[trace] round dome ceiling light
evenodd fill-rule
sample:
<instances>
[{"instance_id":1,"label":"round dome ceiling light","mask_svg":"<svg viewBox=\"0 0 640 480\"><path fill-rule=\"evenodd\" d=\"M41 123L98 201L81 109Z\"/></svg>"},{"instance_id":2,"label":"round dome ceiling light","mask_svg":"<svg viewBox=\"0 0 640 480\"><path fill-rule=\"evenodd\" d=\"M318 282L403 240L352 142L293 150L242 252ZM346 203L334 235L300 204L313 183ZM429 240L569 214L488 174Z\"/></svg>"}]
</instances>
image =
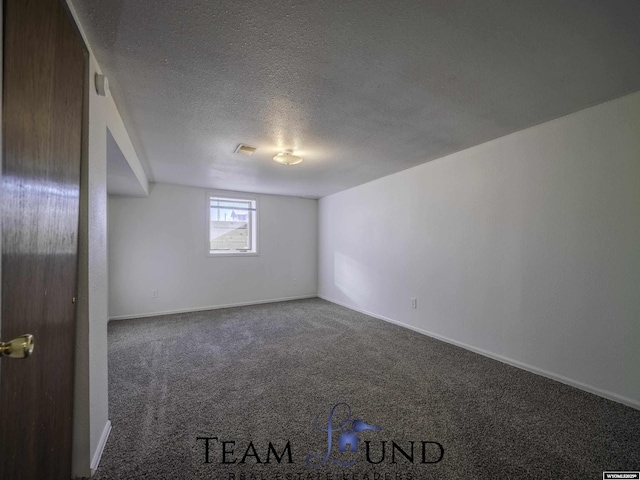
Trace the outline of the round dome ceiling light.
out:
<instances>
[{"instance_id":1,"label":"round dome ceiling light","mask_svg":"<svg viewBox=\"0 0 640 480\"><path fill-rule=\"evenodd\" d=\"M279 163L286 165L295 165L301 163L303 160L303 158L293 154L293 150L287 149L273 157L273 160Z\"/></svg>"}]
</instances>

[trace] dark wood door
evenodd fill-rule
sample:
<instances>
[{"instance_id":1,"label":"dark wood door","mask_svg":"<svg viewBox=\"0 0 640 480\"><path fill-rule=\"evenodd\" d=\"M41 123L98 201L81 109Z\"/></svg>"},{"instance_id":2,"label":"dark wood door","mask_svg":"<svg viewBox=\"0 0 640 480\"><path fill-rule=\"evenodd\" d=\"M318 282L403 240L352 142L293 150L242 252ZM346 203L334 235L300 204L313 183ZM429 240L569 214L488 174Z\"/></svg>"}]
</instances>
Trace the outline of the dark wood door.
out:
<instances>
[{"instance_id":1,"label":"dark wood door","mask_svg":"<svg viewBox=\"0 0 640 480\"><path fill-rule=\"evenodd\" d=\"M63 2L58 0L4 0L4 6L2 210L2 256L1 339L7 341L22 334L33 334L35 342L34 353L27 359L0 358L0 479L69 479L71 475L71 447L75 325L75 305L72 300L76 293L79 192L86 51Z\"/></svg>"}]
</instances>

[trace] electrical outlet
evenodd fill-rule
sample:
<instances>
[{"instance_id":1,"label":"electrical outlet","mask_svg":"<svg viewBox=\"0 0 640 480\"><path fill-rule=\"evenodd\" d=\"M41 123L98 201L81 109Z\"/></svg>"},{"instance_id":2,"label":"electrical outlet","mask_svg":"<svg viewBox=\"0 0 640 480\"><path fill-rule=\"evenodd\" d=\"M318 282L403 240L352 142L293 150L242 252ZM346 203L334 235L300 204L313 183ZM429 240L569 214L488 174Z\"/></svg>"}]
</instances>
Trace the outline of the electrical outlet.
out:
<instances>
[{"instance_id":1,"label":"electrical outlet","mask_svg":"<svg viewBox=\"0 0 640 480\"><path fill-rule=\"evenodd\" d=\"M417 298L413 297L409 300L411 300L411 307L412 309L416 309L417 307Z\"/></svg>"},{"instance_id":2,"label":"electrical outlet","mask_svg":"<svg viewBox=\"0 0 640 480\"><path fill-rule=\"evenodd\" d=\"M158 290L152 290L151 295L152 298L158 298Z\"/></svg>"}]
</instances>

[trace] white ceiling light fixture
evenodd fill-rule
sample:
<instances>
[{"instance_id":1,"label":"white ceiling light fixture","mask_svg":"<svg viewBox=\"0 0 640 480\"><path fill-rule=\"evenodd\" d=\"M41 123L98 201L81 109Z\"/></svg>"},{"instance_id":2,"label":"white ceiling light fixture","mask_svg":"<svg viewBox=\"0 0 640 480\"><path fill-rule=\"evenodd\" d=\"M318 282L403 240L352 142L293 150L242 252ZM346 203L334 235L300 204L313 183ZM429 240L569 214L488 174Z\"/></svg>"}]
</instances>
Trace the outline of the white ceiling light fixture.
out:
<instances>
[{"instance_id":1,"label":"white ceiling light fixture","mask_svg":"<svg viewBox=\"0 0 640 480\"><path fill-rule=\"evenodd\" d=\"M302 157L294 155L292 149L287 149L282 152L278 153L277 155L273 157L273 160L279 163L286 165L295 165L300 163L304 160Z\"/></svg>"}]
</instances>

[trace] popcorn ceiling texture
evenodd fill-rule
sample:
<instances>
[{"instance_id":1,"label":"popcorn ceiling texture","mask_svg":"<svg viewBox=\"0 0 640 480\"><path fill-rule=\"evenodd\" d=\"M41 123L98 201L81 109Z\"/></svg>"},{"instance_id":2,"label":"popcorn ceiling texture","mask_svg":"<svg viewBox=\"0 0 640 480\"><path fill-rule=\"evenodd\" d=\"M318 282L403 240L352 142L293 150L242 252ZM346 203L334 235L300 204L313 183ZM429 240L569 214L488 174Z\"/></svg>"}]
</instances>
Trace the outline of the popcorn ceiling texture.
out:
<instances>
[{"instance_id":1,"label":"popcorn ceiling texture","mask_svg":"<svg viewBox=\"0 0 640 480\"><path fill-rule=\"evenodd\" d=\"M492 0L420 0L396 2L385 0L326 1L192 0L73 0L99 63L108 76L115 99L151 181L266 193L320 197L363 183L640 89L640 3L635 0L544 0L534 1ZM307 161L293 168L275 164L270 157L288 147ZM243 142L260 147L251 159L232 154L238 143Z\"/></svg>"},{"instance_id":2,"label":"popcorn ceiling texture","mask_svg":"<svg viewBox=\"0 0 640 480\"><path fill-rule=\"evenodd\" d=\"M297 301L112 322L109 327L109 404L113 429L94 479L345 480L495 479L557 479L600 478L604 470L639 469L640 415L639 411L319 299ZM326 428L330 408L341 401L351 405L353 417L383 430L359 433L362 441L371 441L371 460L379 461L382 441L387 441L385 461L375 465L368 463L362 450L357 454L338 453L334 442L331 458L357 461L352 467L326 465L312 469L304 463L308 454L325 454L328 435L313 426L313 419ZM198 436L234 442L235 464L222 464L221 445L211 439L209 463L205 463L205 444ZM421 441L437 441L444 447L444 456L439 463L421 464ZM293 463L265 463L269 441L280 453L289 439ZM391 463L392 440L409 452L411 440L415 442L414 464L396 452L396 464ZM252 456L239 463L251 441L262 463ZM343 409L333 421L336 428L347 416ZM437 460L437 450L427 450L427 460Z\"/></svg>"}]
</instances>

